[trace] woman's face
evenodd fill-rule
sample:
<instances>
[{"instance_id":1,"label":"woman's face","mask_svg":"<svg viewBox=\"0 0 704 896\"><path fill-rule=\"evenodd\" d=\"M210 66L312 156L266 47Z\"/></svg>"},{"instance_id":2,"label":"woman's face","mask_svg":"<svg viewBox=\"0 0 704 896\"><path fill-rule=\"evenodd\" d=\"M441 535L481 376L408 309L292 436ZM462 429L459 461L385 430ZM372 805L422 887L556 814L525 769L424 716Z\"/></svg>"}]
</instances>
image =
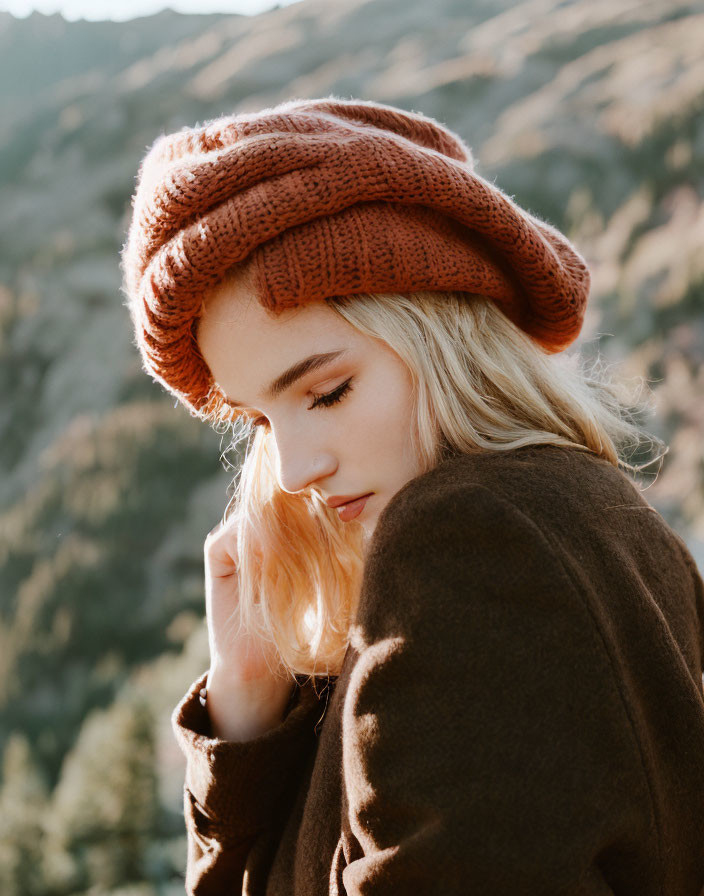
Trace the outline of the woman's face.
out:
<instances>
[{"instance_id":1,"label":"woman's face","mask_svg":"<svg viewBox=\"0 0 704 896\"><path fill-rule=\"evenodd\" d=\"M321 301L286 310L274 317L260 305L243 276L233 282L219 285L208 300L197 329L198 346L215 379L230 400L241 405L255 423L271 429L277 452L279 485L290 494L309 487L327 501L337 497L353 498L370 494L356 518L370 536L382 509L404 484L421 473L420 460L414 455L410 438L412 423L412 382L406 366L385 343L361 333Z\"/></svg>"}]
</instances>

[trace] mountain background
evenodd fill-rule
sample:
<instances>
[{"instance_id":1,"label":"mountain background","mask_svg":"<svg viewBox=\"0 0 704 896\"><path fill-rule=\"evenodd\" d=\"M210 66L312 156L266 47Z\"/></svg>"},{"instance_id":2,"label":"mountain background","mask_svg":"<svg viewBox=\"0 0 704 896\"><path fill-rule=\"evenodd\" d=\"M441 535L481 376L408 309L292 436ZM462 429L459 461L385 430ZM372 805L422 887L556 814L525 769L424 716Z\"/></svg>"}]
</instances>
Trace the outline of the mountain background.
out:
<instances>
[{"instance_id":1,"label":"mountain background","mask_svg":"<svg viewBox=\"0 0 704 896\"><path fill-rule=\"evenodd\" d=\"M305 0L256 16L159 14L127 22L72 22L36 13L22 20L0 12L0 829L0 891L7 896L174 896L183 892L186 844L182 812L183 762L170 729L170 714L190 683L208 666L202 575L202 541L223 512L233 471L221 436L192 418L142 372L119 287L118 263L139 162L157 135L228 113L261 108L291 97L363 97L430 114L462 135L474 151L478 172L570 236L592 267L593 291L583 331L574 347L592 355L596 350L625 377L646 377L657 411L643 426L671 446L660 470L648 471L646 497L686 540L701 570L704 566L704 62L704 8L676 0L434 0L433 4L395 0Z\"/></svg>"}]
</instances>

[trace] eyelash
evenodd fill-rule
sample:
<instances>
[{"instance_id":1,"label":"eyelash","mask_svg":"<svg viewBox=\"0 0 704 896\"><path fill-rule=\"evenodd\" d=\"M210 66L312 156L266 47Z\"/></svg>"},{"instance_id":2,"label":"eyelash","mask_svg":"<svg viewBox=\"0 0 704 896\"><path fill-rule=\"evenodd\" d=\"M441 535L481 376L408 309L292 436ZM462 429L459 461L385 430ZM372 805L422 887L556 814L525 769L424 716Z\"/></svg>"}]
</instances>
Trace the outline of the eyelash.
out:
<instances>
[{"instance_id":1,"label":"eyelash","mask_svg":"<svg viewBox=\"0 0 704 896\"><path fill-rule=\"evenodd\" d=\"M316 396L314 401L309 410L319 407L329 407L341 401L352 389L352 377L331 392ZM261 426L269 427L266 418L259 417L252 421L252 425L256 427Z\"/></svg>"}]
</instances>

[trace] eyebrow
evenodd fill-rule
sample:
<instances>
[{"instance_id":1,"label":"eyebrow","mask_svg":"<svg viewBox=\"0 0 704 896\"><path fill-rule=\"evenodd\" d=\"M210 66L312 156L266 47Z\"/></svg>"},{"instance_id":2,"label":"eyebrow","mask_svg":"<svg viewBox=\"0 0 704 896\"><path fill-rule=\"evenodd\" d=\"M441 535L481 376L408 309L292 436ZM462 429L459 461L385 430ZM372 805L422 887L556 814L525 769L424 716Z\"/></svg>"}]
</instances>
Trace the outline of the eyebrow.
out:
<instances>
[{"instance_id":1,"label":"eyebrow","mask_svg":"<svg viewBox=\"0 0 704 896\"><path fill-rule=\"evenodd\" d=\"M265 392L263 397L271 399L275 398L308 373L326 366L341 355L347 353L347 348L336 351L312 355L292 365L273 381ZM228 398L228 405L239 407L246 407L243 403Z\"/></svg>"}]
</instances>

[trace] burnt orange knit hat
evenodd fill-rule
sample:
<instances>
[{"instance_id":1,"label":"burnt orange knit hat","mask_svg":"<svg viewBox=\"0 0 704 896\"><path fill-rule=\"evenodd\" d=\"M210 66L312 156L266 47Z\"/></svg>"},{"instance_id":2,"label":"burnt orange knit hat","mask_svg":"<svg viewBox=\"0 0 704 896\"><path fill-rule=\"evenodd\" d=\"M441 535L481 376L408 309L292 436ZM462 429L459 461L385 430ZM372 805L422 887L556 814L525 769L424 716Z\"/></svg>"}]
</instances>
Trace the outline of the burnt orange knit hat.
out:
<instances>
[{"instance_id":1,"label":"burnt orange knit hat","mask_svg":"<svg viewBox=\"0 0 704 896\"><path fill-rule=\"evenodd\" d=\"M274 310L341 295L431 289L481 293L492 299L511 321L551 352L560 351L576 339L582 324L591 281L586 263L563 233L515 204L510 197L475 172L471 150L458 135L428 116L375 102L331 97L318 99L293 99L262 111L222 117L156 139L141 162L132 203L133 214L121 257L123 284L145 370L180 399L197 416L233 417L223 412L223 397L198 349L194 334L204 294L241 262L251 262L257 296L263 305Z\"/></svg>"}]
</instances>

